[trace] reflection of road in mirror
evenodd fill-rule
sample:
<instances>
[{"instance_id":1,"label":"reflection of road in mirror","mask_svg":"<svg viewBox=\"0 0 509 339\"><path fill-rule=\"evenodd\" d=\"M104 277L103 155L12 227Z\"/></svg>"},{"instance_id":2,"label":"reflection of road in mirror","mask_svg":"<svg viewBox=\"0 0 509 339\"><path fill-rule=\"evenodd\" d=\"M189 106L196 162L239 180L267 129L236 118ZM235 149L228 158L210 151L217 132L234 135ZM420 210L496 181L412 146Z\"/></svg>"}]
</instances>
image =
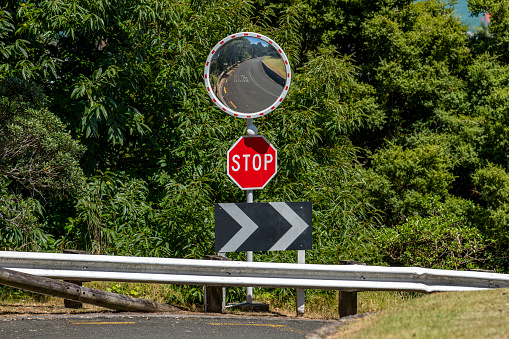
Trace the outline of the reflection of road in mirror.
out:
<instances>
[{"instance_id":1,"label":"reflection of road in mirror","mask_svg":"<svg viewBox=\"0 0 509 339\"><path fill-rule=\"evenodd\" d=\"M284 84L284 79L277 75L270 74L271 69L265 70L262 64L263 57L258 57L241 62L228 72L224 74L222 78L218 80L218 85L216 89L217 96L222 102L233 110L244 113L253 113L261 111L270 107L282 93Z\"/></svg>"}]
</instances>

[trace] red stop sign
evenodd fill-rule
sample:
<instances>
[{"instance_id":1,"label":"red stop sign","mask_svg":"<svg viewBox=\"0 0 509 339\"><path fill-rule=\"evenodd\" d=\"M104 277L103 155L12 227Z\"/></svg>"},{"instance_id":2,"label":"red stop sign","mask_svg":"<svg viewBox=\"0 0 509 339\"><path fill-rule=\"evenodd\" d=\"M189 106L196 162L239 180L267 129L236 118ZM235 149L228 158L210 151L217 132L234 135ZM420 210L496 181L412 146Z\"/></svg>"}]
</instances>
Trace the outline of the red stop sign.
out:
<instances>
[{"instance_id":1,"label":"red stop sign","mask_svg":"<svg viewBox=\"0 0 509 339\"><path fill-rule=\"evenodd\" d=\"M227 174L241 189L245 190L260 189L264 188L267 184L277 172L277 150L262 136L252 136L254 137L243 136L231 147L227 153Z\"/></svg>"}]
</instances>

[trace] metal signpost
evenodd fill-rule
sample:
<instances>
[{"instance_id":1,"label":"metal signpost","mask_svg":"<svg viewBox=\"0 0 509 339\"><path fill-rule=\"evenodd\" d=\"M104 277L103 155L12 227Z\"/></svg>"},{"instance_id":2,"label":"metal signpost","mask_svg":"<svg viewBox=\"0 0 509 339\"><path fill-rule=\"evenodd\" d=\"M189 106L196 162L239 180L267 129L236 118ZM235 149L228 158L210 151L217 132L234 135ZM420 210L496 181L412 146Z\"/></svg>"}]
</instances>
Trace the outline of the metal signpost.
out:
<instances>
[{"instance_id":1,"label":"metal signpost","mask_svg":"<svg viewBox=\"0 0 509 339\"><path fill-rule=\"evenodd\" d=\"M207 91L213 102L224 112L238 118L246 119L246 135L241 137L229 150L227 156L227 174L241 189L246 191L246 204L219 204L215 206L216 218L216 249L220 254L245 248L248 261L253 261L253 250L261 250L266 244L251 245L251 235L272 243L266 250L298 249L299 263L304 263L304 249L311 249L311 202L304 205L291 205L297 203L275 203L246 205L253 203L253 190L264 188L277 172L277 150L262 136L257 135L258 131L252 120L267 115L276 109L287 95L291 81L291 70L288 59L280 46L271 39L261 34L250 32L239 32L226 37L216 44L207 58L204 71L204 80ZM253 213L262 215L277 214L278 223L255 222ZM298 313L303 314L304 297L303 290L298 290ZM246 300L247 304L252 304L252 288L248 287ZM276 235L268 238L260 234L270 232L271 229L277 229ZM233 228L223 228L217 225L228 225ZM283 223L287 226L286 230L282 227ZM231 238L224 234L231 234ZM239 232L234 231L236 226Z\"/></svg>"}]
</instances>

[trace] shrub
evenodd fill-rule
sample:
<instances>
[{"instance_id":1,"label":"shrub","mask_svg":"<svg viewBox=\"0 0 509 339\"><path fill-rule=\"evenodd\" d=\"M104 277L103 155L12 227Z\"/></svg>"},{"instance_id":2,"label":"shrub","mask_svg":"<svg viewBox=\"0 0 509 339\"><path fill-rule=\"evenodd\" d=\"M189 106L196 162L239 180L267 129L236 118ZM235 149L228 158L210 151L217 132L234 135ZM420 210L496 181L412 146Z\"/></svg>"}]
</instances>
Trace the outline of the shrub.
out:
<instances>
[{"instance_id":1,"label":"shrub","mask_svg":"<svg viewBox=\"0 0 509 339\"><path fill-rule=\"evenodd\" d=\"M468 226L467 218L462 214L451 213L445 204L434 199L428 198L422 204L427 207L428 215L415 215L410 217L404 222L392 228L382 228L379 232L378 242L388 261L392 265L415 266L440 269L467 269L480 267L480 259L486 246L483 236L476 228Z\"/></svg>"}]
</instances>

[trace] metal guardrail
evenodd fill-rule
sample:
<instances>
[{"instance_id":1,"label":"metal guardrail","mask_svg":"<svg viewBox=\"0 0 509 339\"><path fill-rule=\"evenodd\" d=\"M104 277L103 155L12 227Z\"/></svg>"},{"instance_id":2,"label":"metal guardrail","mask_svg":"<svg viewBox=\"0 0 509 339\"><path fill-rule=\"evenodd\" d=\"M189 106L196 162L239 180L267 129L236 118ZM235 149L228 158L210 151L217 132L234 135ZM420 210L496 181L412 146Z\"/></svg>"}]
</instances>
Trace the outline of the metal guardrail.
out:
<instances>
[{"instance_id":1,"label":"metal guardrail","mask_svg":"<svg viewBox=\"0 0 509 339\"><path fill-rule=\"evenodd\" d=\"M456 271L406 267L391 267L356 265L329 265L255 262L221 261L142 257L20 252L0 251L0 267L40 276L59 279L83 281L112 281L223 286L246 286L314 289L332 289L344 291L416 291L421 292L462 291L509 287L509 274L504 274L469 271Z\"/></svg>"}]
</instances>

